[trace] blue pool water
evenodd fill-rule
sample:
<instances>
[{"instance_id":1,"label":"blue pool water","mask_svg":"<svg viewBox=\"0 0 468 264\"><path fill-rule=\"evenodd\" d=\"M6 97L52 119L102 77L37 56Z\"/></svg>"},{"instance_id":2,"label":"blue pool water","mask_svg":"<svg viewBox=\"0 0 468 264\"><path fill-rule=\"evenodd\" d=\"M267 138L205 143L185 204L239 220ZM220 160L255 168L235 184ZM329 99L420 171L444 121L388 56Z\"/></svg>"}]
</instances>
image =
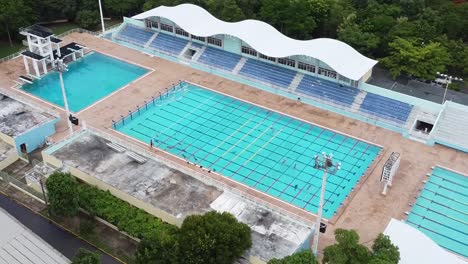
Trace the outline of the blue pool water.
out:
<instances>
[{"instance_id":1,"label":"blue pool water","mask_svg":"<svg viewBox=\"0 0 468 264\"><path fill-rule=\"evenodd\" d=\"M412 209L407 219L407 223L415 227L428 236L441 246L463 256L468 257L468 177L436 166L430 176Z\"/></svg>"},{"instance_id":2,"label":"blue pool water","mask_svg":"<svg viewBox=\"0 0 468 264\"><path fill-rule=\"evenodd\" d=\"M108 95L141 76L145 74L148 70L102 54L94 52L68 65L68 71L63 74L66 91L70 110L73 112L77 112L81 110ZM58 73L56 72L51 72L39 80L35 80L32 84L27 84L22 87L23 90L56 105L63 107L64 106Z\"/></svg>"},{"instance_id":3,"label":"blue pool water","mask_svg":"<svg viewBox=\"0 0 468 264\"><path fill-rule=\"evenodd\" d=\"M189 84L183 84L147 105L114 126L117 130L148 144L151 139L156 147L197 164L291 204L316 214L320 192L322 172L314 168L314 155L322 152L333 153L336 161L342 163L341 169L336 174L328 176L323 216L330 219L335 212L373 161L380 151L379 147L260 107Z\"/></svg>"}]
</instances>

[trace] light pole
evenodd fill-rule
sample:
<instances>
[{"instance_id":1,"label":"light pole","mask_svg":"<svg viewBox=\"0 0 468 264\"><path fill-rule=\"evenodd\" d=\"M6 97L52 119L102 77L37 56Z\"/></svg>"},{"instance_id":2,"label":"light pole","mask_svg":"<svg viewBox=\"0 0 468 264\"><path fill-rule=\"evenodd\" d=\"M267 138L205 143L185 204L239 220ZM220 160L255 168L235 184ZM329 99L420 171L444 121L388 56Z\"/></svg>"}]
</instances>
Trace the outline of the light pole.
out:
<instances>
[{"instance_id":1,"label":"light pole","mask_svg":"<svg viewBox=\"0 0 468 264\"><path fill-rule=\"evenodd\" d=\"M320 197L319 205L317 215L317 219L315 228L314 233L314 237L313 241L312 250L315 256L319 255L318 254L318 247L320 228L322 217L324 194L325 194L326 182L327 172L333 174L337 172L340 169L341 163L333 163L333 155L331 154L327 155L324 151L320 156L315 154L315 161L314 168L317 169L323 170L323 174L321 190Z\"/></svg>"},{"instance_id":2,"label":"light pole","mask_svg":"<svg viewBox=\"0 0 468 264\"><path fill-rule=\"evenodd\" d=\"M69 130L70 135L73 134L73 129L72 124L70 118L71 115L69 110L67 97L64 85L63 76L62 77L63 72L64 72L68 71L67 66L63 61L62 59L56 59L55 62L56 67L55 68L58 72L59 74L60 82L64 104L65 109L67 118L67 122Z\"/></svg>"},{"instance_id":3,"label":"light pole","mask_svg":"<svg viewBox=\"0 0 468 264\"><path fill-rule=\"evenodd\" d=\"M437 72L437 75L444 78L446 86L445 84L445 88L444 95L443 97L442 104L444 104L449 84L453 81L451 80L458 81L463 81L463 79L461 78L449 76L446 74L442 74L439 72Z\"/></svg>"},{"instance_id":4,"label":"light pole","mask_svg":"<svg viewBox=\"0 0 468 264\"><path fill-rule=\"evenodd\" d=\"M102 28L102 32L103 36L105 34L105 30L104 21L102 7L101 0L98 0L100 13L101 21Z\"/></svg>"}]
</instances>

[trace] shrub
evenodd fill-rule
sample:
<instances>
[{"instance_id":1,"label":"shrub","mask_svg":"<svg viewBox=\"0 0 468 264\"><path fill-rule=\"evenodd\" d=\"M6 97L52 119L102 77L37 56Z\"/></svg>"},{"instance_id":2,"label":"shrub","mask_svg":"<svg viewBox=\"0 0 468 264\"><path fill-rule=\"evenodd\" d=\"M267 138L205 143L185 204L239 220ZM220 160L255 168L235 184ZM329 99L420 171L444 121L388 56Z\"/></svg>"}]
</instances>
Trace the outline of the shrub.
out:
<instances>
[{"instance_id":1,"label":"shrub","mask_svg":"<svg viewBox=\"0 0 468 264\"><path fill-rule=\"evenodd\" d=\"M136 264L176 264L180 263L179 258L178 236L175 234L166 235L168 234L162 234L162 235L147 239L142 240L138 245L136 256Z\"/></svg>"},{"instance_id":2,"label":"shrub","mask_svg":"<svg viewBox=\"0 0 468 264\"><path fill-rule=\"evenodd\" d=\"M79 233L84 236L86 236L90 235L94 233L95 226L93 222L88 220L83 220L81 221L80 222L79 229Z\"/></svg>"},{"instance_id":3,"label":"shrub","mask_svg":"<svg viewBox=\"0 0 468 264\"><path fill-rule=\"evenodd\" d=\"M298 252L297 252L289 256L287 256L281 259L277 259L275 258L268 261L268 264L318 264L318 262L316 258L312 253L310 250L306 250Z\"/></svg>"},{"instance_id":4,"label":"shrub","mask_svg":"<svg viewBox=\"0 0 468 264\"><path fill-rule=\"evenodd\" d=\"M169 232L173 233L176 227L166 223L161 220L130 204L114 196L110 192L102 191L95 187L84 184L80 184L78 188L79 203L80 207L94 215L104 219L117 227L121 230L126 232L132 236L137 237L141 239L150 238Z\"/></svg>"},{"instance_id":5,"label":"shrub","mask_svg":"<svg viewBox=\"0 0 468 264\"><path fill-rule=\"evenodd\" d=\"M72 260L72 264L101 264L100 255L94 252L81 248L80 248L73 258Z\"/></svg>"},{"instance_id":6,"label":"shrub","mask_svg":"<svg viewBox=\"0 0 468 264\"><path fill-rule=\"evenodd\" d=\"M179 238L180 256L181 263L194 264L231 264L244 253L244 251L251 247L251 232L249 226L238 222L234 216L228 213L209 212L204 215L194 215L187 217L184 221L180 230Z\"/></svg>"},{"instance_id":7,"label":"shrub","mask_svg":"<svg viewBox=\"0 0 468 264\"><path fill-rule=\"evenodd\" d=\"M77 214L79 208L78 193L78 185L76 179L68 173L59 172L55 172L49 176L46 181L46 185L48 193L48 197L50 210L53 215L62 216L73 216Z\"/></svg>"}]
</instances>

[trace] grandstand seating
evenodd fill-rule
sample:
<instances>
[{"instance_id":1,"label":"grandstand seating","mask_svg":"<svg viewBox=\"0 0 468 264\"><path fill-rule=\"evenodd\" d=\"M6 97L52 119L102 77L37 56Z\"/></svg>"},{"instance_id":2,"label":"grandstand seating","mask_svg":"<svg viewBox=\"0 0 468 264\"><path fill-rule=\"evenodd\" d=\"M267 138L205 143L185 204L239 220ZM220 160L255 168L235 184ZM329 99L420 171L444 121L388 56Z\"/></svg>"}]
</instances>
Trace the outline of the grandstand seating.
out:
<instances>
[{"instance_id":1,"label":"grandstand seating","mask_svg":"<svg viewBox=\"0 0 468 264\"><path fill-rule=\"evenodd\" d=\"M398 123L405 123L408 118L410 114L412 109L412 105L397 100L391 99L386 97L371 93L367 93L362 103L361 102L360 110L369 114L379 117L387 119L392 120Z\"/></svg>"},{"instance_id":2,"label":"grandstand seating","mask_svg":"<svg viewBox=\"0 0 468 264\"><path fill-rule=\"evenodd\" d=\"M241 57L240 55L229 52L216 48L208 46L198 60L199 62L229 71L232 71L239 61L240 61Z\"/></svg>"},{"instance_id":3,"label":"grandstand seating","mask_svg":"<svg viewBox=\"0 0 468 264\"><path fill-rule=\"evenodd\" d=\"M149 47L155 49L178 56L187 44L189 40L185 39L163 33L159 33L157 37L150 43Z\"/></svg>"},{"instance_id":4,"label":"grandstand seating","mask_svg":"<svg viewBox=\"0 0 468 264\"><path fill-rule=\"evenodd\" d=\"M459 146L455 148L465 151L468 151L468 139L467 135L468 127L468 107L455 103L449 101L445 103L448 105L445 107L440 115L438 123L433 130L433 135L435 142L446 145Z\"/></svg>"},{"instance_id":5,"label":"grandstand seating","mask_svg":"<svg viewBox=\"0 0 468 264\"><path fill-rule=\"evenodd\" d=\"M127 41L140 46L144 46L146 42L148 42L150 39L155 33L154 31L147 30L143 28L134 26L129 24L128 24L118 33L116 38L125 41Z\"/></svg>"},{"instance_id":6,"label":"grandstand seating","mask_svg":"<svg viewBox=\"0 0 468 264\"><path fill-rule=\"evenodd\" d=\"M349 106L354 102L356 96L359 92L359 90L355 88L347 86L340 86L338 83L326 80L323 80L309 75L305 75L301 81L295 91L310 96L318 97L324 99L331 100L338 104Z\"/></svg>"},{"instance_id":7,"label":"grandstand seating","mask_svg":"<svg viewBox=\"0 0 468 264\"><path fill-rule=\"evenodd\" d=\"M248 59L244 65L239 72L239 74L248 77L256 79L260 81L266 82L270 84L285 88L287 88L297 73L296 71L279 66L265 62L253 59Z\"/></svg>"}]
</instances>

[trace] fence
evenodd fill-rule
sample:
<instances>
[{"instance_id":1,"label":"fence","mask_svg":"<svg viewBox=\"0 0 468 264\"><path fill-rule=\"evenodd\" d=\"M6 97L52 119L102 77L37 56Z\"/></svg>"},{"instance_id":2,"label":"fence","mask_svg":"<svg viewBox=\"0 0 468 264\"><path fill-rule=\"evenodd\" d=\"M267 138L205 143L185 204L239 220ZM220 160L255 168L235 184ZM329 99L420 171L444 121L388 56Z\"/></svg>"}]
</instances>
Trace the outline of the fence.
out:
<instances>
[{"instance_id":1,"label":"fence","mask_svg":"<svg viewBox=\"0 0 468 264\"><path fill-rule=\"evenodd\" d=\"M157 96L152 96L152 98L149 102L144 100L144 106L137 106L134 111L129 110L127 115L125 116L122 115L120 120L116 121L112 119L112 126L115 130L120 126L124 126L127 120L132 120L134 116L138 116L142 114L148 110L148 107L159 105L165 102L167 99L177 97L178 95L182 96L184 91L188 91L185 89L189 86L183 82L179 82L179 83L169 88L166 88L166 91L163 93L161 93Z\"/></svg>"}]
</instances>

